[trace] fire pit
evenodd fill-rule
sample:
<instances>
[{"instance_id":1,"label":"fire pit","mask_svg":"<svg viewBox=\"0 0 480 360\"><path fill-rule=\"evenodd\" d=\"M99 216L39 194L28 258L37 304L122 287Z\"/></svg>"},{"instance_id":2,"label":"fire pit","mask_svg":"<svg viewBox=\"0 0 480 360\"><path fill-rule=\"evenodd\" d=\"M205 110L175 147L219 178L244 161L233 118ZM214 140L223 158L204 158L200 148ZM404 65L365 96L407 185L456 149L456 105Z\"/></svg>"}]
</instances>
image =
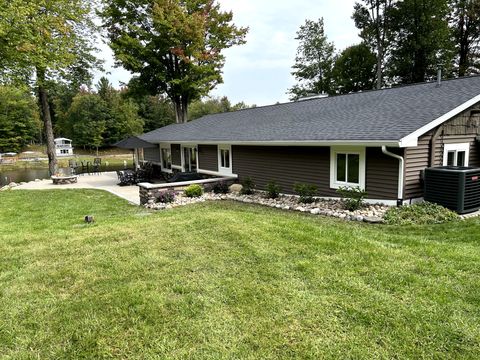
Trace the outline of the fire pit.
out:
<instances>
[{"instance_id":1,"label":"fire pit","mask_svg":"<svg viewBox=\"0 0 480 360\"><path fill-rule=\"evenodd\" d=\"M56 176L51 176L51 178L53 182L54 185L61 185L72 184L77 183L78 176L74 175L54 175Z\"/></svg>"}]
</instances>

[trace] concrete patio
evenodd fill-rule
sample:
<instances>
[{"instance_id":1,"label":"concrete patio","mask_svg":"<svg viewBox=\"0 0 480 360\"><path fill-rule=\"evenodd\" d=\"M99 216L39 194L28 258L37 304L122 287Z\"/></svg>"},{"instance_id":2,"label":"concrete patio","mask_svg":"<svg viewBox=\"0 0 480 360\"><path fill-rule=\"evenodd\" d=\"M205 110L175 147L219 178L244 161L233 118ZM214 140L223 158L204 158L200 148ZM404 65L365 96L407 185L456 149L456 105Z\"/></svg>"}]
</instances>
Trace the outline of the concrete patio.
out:
<instances>
[{"instance_id":1,"label":"concrete patio","mask_svg":"<svg viewBox=\"0 0 480 360\"><path fill-rule=\"evenodd\" d=\"M139 190L138 186L134 185L130 186L118 186L119 181L115 172L107 172L88 176L88 174L78 176L78 182L74 184L54 185L51 179L30 182L13 188L13 190L43 190L66 189L95 189L107 191L136 205L140 205Z\"/></svg>"}]
</instances>

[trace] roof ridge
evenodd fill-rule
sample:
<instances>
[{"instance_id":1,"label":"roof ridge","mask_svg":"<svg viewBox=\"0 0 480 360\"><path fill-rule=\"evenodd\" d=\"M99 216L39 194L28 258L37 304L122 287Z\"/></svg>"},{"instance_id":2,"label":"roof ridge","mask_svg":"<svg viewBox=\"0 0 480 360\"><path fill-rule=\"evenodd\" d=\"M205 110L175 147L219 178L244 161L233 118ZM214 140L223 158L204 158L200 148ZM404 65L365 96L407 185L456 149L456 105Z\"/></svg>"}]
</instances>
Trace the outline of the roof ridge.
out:
<instances>
[{"instance_id":1,"label":"roof ridge","mask_svg":"<svg viewBox=\"0 0 480 360\"><path fill-rule=\"evenodd\" d=\"M349 93L347 94L340 94L330 95L326 97L307 99L299 101L299 100L265 105L230 111L205 115L197 119L189 121L190 122L202 119L208 117L215 116L227 113L232 113L265 108L288 105L297 103L302 102L302 103L318 101L346 96L349 96L383 91L394 90L409 87L432 84L436 84L436 79L431 81L427 81L414 83L402 84L397 86L387 87L380 89L373 89ZM443 79L442 82L447 82L472 78L476 78L480 77L480 74L474 74L474 75L452 78Z\"/></svg>"}]
</instances>

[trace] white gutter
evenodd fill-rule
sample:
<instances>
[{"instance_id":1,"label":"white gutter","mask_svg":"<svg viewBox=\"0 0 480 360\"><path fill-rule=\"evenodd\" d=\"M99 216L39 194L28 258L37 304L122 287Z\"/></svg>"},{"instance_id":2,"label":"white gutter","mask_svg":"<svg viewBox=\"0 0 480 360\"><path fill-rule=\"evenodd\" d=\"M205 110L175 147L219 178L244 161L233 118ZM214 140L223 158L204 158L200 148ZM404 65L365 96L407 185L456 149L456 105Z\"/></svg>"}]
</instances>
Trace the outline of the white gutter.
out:
<instances>
[{"instance_id":1,"label":"white gutter","mask_svg":"<svg viewBox=\"0 0 480 360\"><path fill-rule=\"evenodd\" d=\"M346 140L336 140L318 141L314 140L302 141L304 140L296 141L285 141L281 140L277 141L218 141L214 140L192 141L179 141L171 140L153 141L152 139L151 143L158 144L164 144L197 145L234 145L257 146L360 146L373 147L386 146L399 148L400 144L398 140L356 140L352 141Z\"/></svg>"},{"instance_id":2,"label":"white gutter","mask_svg":"<svg viewBox=\"0 0 480 360\"><path fill-rule=\"evenodd\" d=\"M404 181L404 158L401 156L388 151L386 147L387 146L382 146L382 153L388 156L395 158L399 160L398 184L397 203L397 205L402 205L403 203Z\"/></svg>"}]
</instances>

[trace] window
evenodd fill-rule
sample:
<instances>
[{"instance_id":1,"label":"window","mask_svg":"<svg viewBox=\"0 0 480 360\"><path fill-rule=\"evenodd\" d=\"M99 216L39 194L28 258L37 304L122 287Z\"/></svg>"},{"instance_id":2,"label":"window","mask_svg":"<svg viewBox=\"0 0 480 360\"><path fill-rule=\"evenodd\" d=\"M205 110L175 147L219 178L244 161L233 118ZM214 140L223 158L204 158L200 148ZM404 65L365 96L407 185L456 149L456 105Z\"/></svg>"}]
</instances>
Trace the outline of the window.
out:
<instances>
[{"instance_id":1,"label":"window","mask_svg":"<svg viewBox=\"0 0 480 360\"><path fill-rule=\"evenodd\" d=\"M469 153L470 143L462 143L460 144L444 144L444 149L443 166L468 166L469 160Z\"/></svg>"},{"instance_id":2,"label":"window","mask_svg":"<svg viewBox=\"0 0 480 360\"><path fill-rule=\"evenodd\" d=\"M358 186L363 189L365 188L365 148L354 148L350 147L348 148L331 148L330 185L331 188L338 188L342 186L349 186L353 187Z\"/></svg>"},{"instance_id":3,"label":"window","mask_svg":"<svg viewBox=\"0 0 480 360\"><path fill-rule=\"evenodd\" d=\"M171 154L171 150L170 146L166 147L161 147L161 167L163 171L171 171L172 167Z\"/></svg>"},{"instance_id":4,"label":"window","mask_svg":"<svg viewBox=\"0 0 480 360\"><path fill-rule=\"evenodd\" d=\"M183 152L182 150L182 155L183 171L190 172L196 172L198 167L197 154L197 147L195 146L182 146Z\"/></svg>"},{"instance_id":5,"label":"window","mask_svg":"<svg viewBox=\"0 0 480 360\"><path fill-rule=\"evenodd\" d=\"M231 146L228 146L222 145L218 147L218 155L219 171L222 173L230 173L232 172L231 161Z\"/></svg>"}]
</instances>

